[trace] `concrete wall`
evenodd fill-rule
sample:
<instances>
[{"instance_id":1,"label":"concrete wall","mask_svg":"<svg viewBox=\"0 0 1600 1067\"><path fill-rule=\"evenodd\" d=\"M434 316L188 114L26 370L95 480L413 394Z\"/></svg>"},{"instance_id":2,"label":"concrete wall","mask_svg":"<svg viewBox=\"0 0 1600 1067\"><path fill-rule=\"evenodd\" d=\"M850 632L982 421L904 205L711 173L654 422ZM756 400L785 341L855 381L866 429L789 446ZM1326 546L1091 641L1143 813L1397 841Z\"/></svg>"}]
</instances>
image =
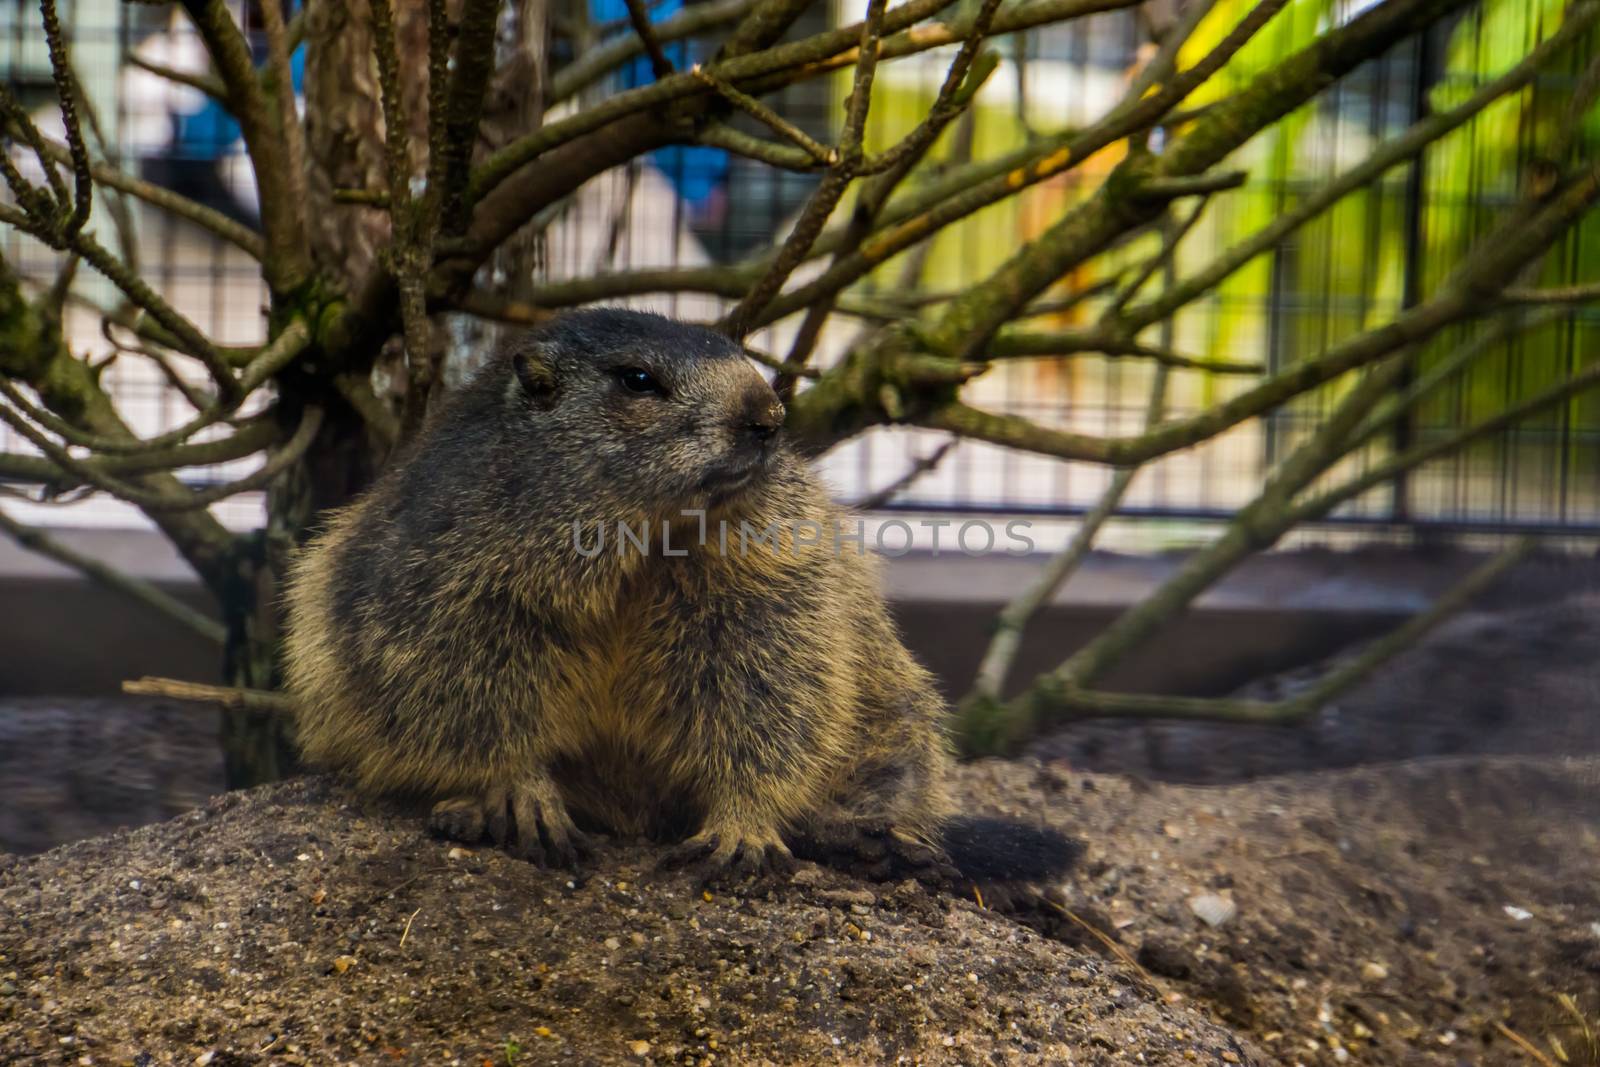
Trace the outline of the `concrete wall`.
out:
<instances>
[{"instance_id":1,"label":"concrete wall","mask_svg":"<svg viewBox=\"0 0 1600 1067\"><path fill-rule=\"evenodd\" d=\"M1110 687L1149 692L1219 693L1255 675L1300 663L1392 626L1446 587L1475 560L1465 553L1416 554L1372 551L1350 555L1322 552L1269 555L1253 561L1208 595L1164 636L1130 657L1107 682ZM216 681L219 651L146 609L5 541L0 545L0 695L101 695L115 693L121 680L147 674ZM965 691L987 640L994 612L1032 580L1040 563L1006 557L945 556L918 555L885 561L885 584L911 647L955 695ZM1058 662L1179 565L1179 556L1139 557L1096 555L1041 615L1023 645L1014 677L1020 682ZM109 530L61 530L58 538L157 584L201 607L209 600L164 540L153 533ZM1570 585L1569 579L1520 581L1518 598Z\"/></svg>"}]
</instances>

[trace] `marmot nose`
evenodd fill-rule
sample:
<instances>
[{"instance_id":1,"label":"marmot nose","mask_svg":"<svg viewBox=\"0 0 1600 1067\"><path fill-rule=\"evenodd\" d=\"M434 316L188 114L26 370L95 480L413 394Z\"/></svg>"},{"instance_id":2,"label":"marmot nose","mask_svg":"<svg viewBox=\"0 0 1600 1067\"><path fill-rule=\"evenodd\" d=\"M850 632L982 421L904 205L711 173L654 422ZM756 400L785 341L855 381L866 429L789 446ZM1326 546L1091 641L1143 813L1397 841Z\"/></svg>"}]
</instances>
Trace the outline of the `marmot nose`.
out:
<instances>
[{"instance_id":1,"label":"marmot nose","mask_svg":"<svg viewBox=\"0 0 1600 1067\"><path fill-rule=\"evenodd\" d=\"M744 428L746 433L758 442L765 442L774 437L782 425L786 413L783 404L770 395L751 406L747 411Z\"/></svg>"}]
</instances>

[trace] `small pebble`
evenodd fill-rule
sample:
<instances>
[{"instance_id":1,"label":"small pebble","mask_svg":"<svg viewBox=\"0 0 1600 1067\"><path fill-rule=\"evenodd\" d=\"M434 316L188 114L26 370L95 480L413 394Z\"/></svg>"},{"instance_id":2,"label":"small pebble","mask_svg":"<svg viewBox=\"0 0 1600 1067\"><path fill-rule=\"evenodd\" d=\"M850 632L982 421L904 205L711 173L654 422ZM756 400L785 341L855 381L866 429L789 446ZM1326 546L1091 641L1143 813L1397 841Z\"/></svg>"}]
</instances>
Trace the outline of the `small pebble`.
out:
<instances>
[{"instance_id":1,"label":"small pebble","mask_svg":"<svg viewBox=\"0 0 1600 1067\"><path fill-rule=\"evenodd\" d=\"M629 1048L631 1053L636 1057L643 1058L648 1056L651 1050L651 1046L649 1042L644 1040L637 1040L630 1043Z\"/></svg>"},{"instance_id":2,"label":"small pebble","mask_svg":"<svg viewBox=\"0 0 1600 1067\"><path fill-rule=\"evenodd\" d=\"M1188 904L1192 912L1210 927L1219 928L1234 918L1237 913L1237 905L1230 898L1216 894L1200 894L1189 899Z\"/></svg>"},{"instance_id":3,"label":"small pebble","mask_svg":"<svg viewBox=\"0 0 1600 1067\"><path fill-rule=\"evenodd\" d=\"M1381 963L1370 961L1363 964L1361 974L1363 980L1370 983L1378 983L1387 979L1389 975L1388 968Z\"/></svg>"}]
</instances>

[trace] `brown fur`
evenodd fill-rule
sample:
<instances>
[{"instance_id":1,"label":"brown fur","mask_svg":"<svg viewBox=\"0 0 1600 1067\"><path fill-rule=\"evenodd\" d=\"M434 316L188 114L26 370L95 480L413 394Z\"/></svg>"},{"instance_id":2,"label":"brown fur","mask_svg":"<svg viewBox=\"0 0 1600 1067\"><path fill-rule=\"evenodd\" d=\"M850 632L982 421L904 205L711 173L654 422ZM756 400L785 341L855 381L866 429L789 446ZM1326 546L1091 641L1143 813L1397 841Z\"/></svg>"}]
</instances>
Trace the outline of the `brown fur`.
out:
<instances>
[{"instance_id":1,"label":"brown fur","mask_svg":"<svg viewBox=\"0 0 1600 1067\"><path fill-rule=\"evenodd\" d=\"M680 855L754 869L787 859L785 839L875 836L909 852L937 855L938 832L950 809L943 786L948 755L942 700L892 628L869 557L831 538L836 524L854 534L855 524L833 506L803 460L769 435L783 412L770 388L734 345L712 333L643 314L596 310L567 315L513 343L447 404L410 457L329 522L296 559L289 597L288 683L298 705L298 738L309 761L350 772L364 789L435 798L434 826L456 837L494 836L534 859L571 862L584 846L579 824L624 833L691 834ZM650 552L615 546L616 522L653 523ZM635 395L621 384L622 367L648 370L666 395ZM606 525L603 551L588 559L574 545L575 520L589 543L597 523ZM771 545L740 538L741 524L783 530ZM791 531L808 519L825 531L818 545L799 544ZM707 545L694 543L699 521L680 512L707 510ZM719 519L728 521L728 550L718 546ZM663 552L662 525L671 522L671 551Z\"/></svg>"}]
</instances>

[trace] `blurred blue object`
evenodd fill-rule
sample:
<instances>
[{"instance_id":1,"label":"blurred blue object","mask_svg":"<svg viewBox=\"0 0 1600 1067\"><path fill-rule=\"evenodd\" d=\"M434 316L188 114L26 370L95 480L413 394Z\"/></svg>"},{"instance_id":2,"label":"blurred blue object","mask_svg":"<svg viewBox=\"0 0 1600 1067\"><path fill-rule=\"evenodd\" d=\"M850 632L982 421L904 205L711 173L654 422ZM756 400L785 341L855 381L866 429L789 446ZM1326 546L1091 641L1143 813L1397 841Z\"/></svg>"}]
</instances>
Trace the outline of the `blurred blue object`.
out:
<instances>
[{"instance_id":1,"label":"blurred blue object","mask_svg":"<svg viewBox=\"0 0 1600 1067\"><path fill-rule=\"evenodd\" d=\"M177 113L173 115L174 132L172 154L180 159L216 161L230 154L243 136L238 123L217 101L208 97L200 110L190 113ZM297 96L303 91L306 49L303 44L291 55L291 81ZM265 61L265 42L252 34L252 53L257 65ZM290 6L291 13L300 6L296 0Z\"/></svg>"},{"instance_id":2,"label":"blurred blue object","mask_svg":"<svg viewBox=\"0 0 1600 1067\"><path fill-rule=\"evenodd\" d=\"M650 154L649 160L670 182L678 196L690 206L698 221L708 214L720 214L730 171L730 158L724 150L698 145L664 147ZM625 0L590 0L590 14L597 24L615 26L612 36L633 33ZM618 82L623 89L631 89L651 83L655 78L648 57L642 55L618 70ZM692 62L688 43L680 41L663 44L663 50L676 69L687 69ZM665 20L683 9L683 0L660 0L648 8L652 23Z\"/></svg>"}]
</instances>

